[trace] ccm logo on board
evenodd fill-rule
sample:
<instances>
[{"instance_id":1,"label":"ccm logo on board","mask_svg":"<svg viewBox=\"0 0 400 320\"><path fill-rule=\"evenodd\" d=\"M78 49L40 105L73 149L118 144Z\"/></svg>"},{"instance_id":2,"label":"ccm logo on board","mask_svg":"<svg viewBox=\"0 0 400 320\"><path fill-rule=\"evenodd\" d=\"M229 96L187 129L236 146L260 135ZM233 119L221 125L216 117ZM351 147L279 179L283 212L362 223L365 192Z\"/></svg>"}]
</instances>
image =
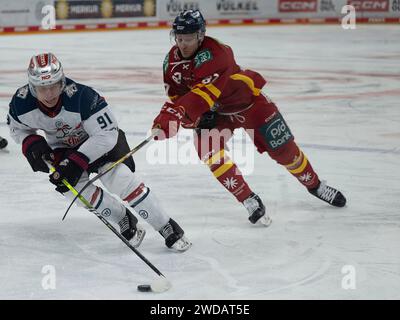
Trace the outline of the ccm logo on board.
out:
<instances>
[{"instance_id":1,"label":"ccm logo on board","mask_svg":"<svg viewBox=\"0 0 400 320\"><path fill-rule=\"evenodd\" d=\"M348 0L346 4L351 5L357 10L355 11L368 12L388 12L389 10L389 0Z\"/></svg>"},{"instance_id":2,"label":"ccm logo on board","mask_svg":"<svg viewBox=\"0 0 400 320\"><path fill-rule=\"evenodd\" d=\"M279 12L316 12L317 10L317 0L279 0Z\"/></svg>"}]
</instances>

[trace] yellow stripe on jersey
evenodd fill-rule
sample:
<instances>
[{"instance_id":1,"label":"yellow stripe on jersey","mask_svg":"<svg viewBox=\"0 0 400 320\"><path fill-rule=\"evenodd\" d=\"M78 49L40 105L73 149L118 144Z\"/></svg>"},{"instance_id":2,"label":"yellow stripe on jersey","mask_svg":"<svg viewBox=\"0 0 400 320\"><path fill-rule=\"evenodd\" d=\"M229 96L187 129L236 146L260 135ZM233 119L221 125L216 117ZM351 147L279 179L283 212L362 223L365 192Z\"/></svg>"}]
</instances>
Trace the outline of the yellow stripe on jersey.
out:
<instances>
[{"instance_id":1,"label":"yellow stripe on jersey","mask_svg":"<svg viewBox=\"0 0 400 320\"><path fill-rule=\"evenodd\" d=\"M192 87L192 89L197 88L201 88L205 86L205 84L201 83L200 83L196 84L196 85Z\"/></svg>"},{"instance_id":2,"label":"yellow stripe on jersey","mask_svg":"<svg viewBox=\"0 0 400 320\"><path fill-rule=\"evenodd\" d=\"M221 91L214 85L211 83L204 86L217 98L221 95Z\"/></svg>"},{"instance_id":3,"label":"yellow stripe on jersey","mask_svg":"<svg viewBox=\"0 0 400 320\"><path fill-rule=\"evenodd\" d=\"M261 89L256 88L254 84L254 81L249 77L242 74L238 74L238 73L230 76L231 79L235 80L239 80L245 82L250 89L252 90L253 94L253 95L258 96L260 95Z\"/></svg>"},{"instance_id":4,"label":"yellow stripe on jersey","mask_svg":"<svg viewBox=\"0 0 400 320\"><path fill-rule=\"evenodd\" d=\"M213 173L213 175L217 178L219 177L226 172L234 165L232 161L230 160L222 165L216 170Z\"/></svg>"},{"instance_id":5,"label":"yellow stripe on jersey","mask_svg":"<svg viewBox=\"0 0 400 320\"><path fill-rule=\"evenodd\" d=\"M290 173L295 174L301 173L305 168L307 166L308 162L308 160L306 156L304 156L302 164L301 163L300 167L296 168L297 169L288 170Z\"/></svg>"},{"instance_id":6,"label":"yellow stripe on jersey","mask_svg":"<svg viewBox=\"0 0 400 320\"><path fill-rule=\"evenodd\" d=\"M180 96L176 95L174 96L169 96L169 99L172 101Z\"/></svg>"},{"instance_id":7,"label":"yellow stripe on jersey","mask_svg":"<svg viewBox=\"0 0 400 320\"><path fill-rule=\"evenodd\" d=\"M190 91L202 97L208 104L210 108L214 105L214 101L211 99L210 95L203 91L198 88L195 88Z\"/></svg>"},{"instance_id":8,"label":"yellow stripe on jersey","mask_svg":"<svg viewBox=\"0 0 400 320\"><path fill-rule=\"evenodd\" d=\"M209 159L205 162L208 166L210 166L216 163L216 162L224 157L224 151L225 153L224 149L222 149L217 153L215 154Z\"/></svg>"},{"instance_id":9,"label":"yellow stripe on jersey","mask_svg":"<svg viewBox=\"0 0 400 320\"><path fill-rule=\"evenodd\" d=\"M221 91L213 84L211 83L207 84L199 83L194 86L192 90L196 88L201 88L205 87L206 88L217 98L221 95Z\"/></svg>"}]
</instances>

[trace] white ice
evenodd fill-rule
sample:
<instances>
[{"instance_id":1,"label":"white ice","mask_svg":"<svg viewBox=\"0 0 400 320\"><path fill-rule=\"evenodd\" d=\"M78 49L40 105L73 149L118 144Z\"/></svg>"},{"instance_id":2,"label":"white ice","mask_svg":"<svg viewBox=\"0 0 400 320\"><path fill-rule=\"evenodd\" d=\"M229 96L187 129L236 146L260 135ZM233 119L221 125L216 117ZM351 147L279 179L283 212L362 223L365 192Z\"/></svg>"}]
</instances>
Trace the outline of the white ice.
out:
<instances>
[{"instance_id":1,"label":"white ice","mask_svg":"<svg viewBox=\"0 0 400 320\"><path fill-rule=\"evenodd\" d=\"M19 147L11 140L5 120L10 99L16 89L26 83L26 69L30 56L45 51L53 51L62 62L67 76L97 89L106 97L133 147L144 138L165 98L162 80L162 62L170 46L168 30L73 33L42 35L0 36L0 134L9 140L8 152L0 152L0 299L317 299L400 299L400 104L400 29L397 25L379 26L358 25L356 30L344 30L339 26L210 27L208 33L233 47L239 65L260 71L270 82L264 90L279 106L296 138L322 179L343 192L348 200L347 207L340 209L331 207L313 197L291 176L265 154L254 153L254 169L247 172L246 178L251 187L262 197L274 222L269 228L253 226L248 222L246 209L220 186L205 166L200 164L152 164L147 154L156 143L139 152L135 158L138 172L157 195L165 209L180 223L194 245L187 253L177 254L167 250L160 235L143 222L148 232L140 250L171 282L174 287L162 294L138 293L135 286L153 281L158 276L140 260L92 214L78 207L72 209L63 223L61 218L68 204L51 186L46 175L32 172ZM181 130L178 146L183 146L191 136L189 131ZM54 270L56 283L48 281ZM245 139L252 151L251 142Z\"/></svg>"}]
</instances>

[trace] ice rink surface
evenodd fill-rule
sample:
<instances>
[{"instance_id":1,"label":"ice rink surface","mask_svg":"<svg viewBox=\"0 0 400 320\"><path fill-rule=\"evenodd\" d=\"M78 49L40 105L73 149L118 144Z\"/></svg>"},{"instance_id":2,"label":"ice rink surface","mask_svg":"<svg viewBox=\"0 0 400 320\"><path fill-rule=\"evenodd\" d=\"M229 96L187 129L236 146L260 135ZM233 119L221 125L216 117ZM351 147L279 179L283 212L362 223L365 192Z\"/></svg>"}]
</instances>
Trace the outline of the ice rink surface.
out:
<instances>
[{"instance_id":1,"label":"ice rink surface","mask_svg":"<svg viewBox=\"0 0 400 320\"><path fill-rule=\"evenodd\" d=\"M68 204L51 186L45 174L32 172L18 145L11 141L5 121L9 102L16 89L26 83L26 70L30 56L46 51L54 52L62 62L67 76L93 87L103 94L111 106L132 147L145 137L165 98L162 80L162 61L170 47L169 30L74 33L43 35L0 36L0 134L9 140L8 152L0 152L0 299L263 299L400 299L400 70L400 28L394 25L382 26L358 25L356 30L344 30L339 26L298 26L209 28L208 35L216 37L232 47L238 63L243 67L257 70L269 80L264 90L278 105L296 138L321 178L344 193L349 203L344 209L333 208L313 197L288 173L265 154L248 151L246 178L252 189L261 196L274 223L268 228L253 226L248 222L246 209L216 182L205 165L199 164L160 163L151 157L151 151L164 144L156 141L135 156L137 171L156 194L169 214L180 223L194 245L187 253L177 254L167 250L160 235L143 222L148 232L140 250L173 284L173 288L162 294L138 293L135 286L157 279L156 274L141 261L92 214L78 207L72 209L63 223L61 218ZM190 151L191 132L183 129L175 140L178 156ZM235 140L253 150L251 143L239 130ZM55 283L49 282L51 271L55 272Z\"/></svg>"}]
</instances>

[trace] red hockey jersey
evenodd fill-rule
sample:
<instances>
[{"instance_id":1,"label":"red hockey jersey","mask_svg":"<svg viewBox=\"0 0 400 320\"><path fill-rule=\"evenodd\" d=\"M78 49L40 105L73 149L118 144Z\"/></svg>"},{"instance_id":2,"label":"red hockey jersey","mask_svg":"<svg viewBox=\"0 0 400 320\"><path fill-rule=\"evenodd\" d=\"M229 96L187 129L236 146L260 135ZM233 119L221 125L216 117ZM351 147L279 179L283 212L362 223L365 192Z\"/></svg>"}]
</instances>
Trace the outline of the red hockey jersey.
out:
<instances>
[{"instance_id":1,"label":"red hockey jersey","mask_svg":"<svg viewBox=\"0 0 400 320\"><path fill-rule=\"evenodd\" d=\"M184 127L195 127L203 113L212 110L223 113L231 113L239 111L245 108L251 104L255 96L259 96L262 88L266 83L266 80L257 72L250 70L243 70L236 64L233 52L230 47L219 42L215 39L206 36L194 57L190 59L185 59L180 55L178 47L174 46L167 55L164 61L163 67L166 92L173 103L178 106L182 106L185 110L185 118L182 123Z\"/></svg>"}]
</instances>

